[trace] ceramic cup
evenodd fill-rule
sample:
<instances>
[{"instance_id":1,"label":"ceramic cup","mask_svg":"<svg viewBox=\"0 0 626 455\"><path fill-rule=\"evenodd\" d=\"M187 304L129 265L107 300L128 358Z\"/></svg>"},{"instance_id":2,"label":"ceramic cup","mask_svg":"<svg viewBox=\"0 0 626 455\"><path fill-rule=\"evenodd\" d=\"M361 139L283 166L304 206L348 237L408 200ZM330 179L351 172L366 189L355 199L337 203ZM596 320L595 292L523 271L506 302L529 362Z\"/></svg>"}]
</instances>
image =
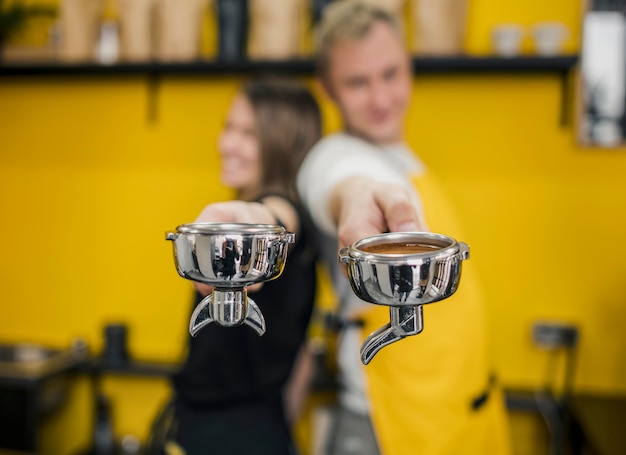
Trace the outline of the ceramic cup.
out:
<instances>
[{"instance_id":1,"label":"ceramic cup","mask_svg":"<svg viewBox=\"0 0 626 455\"><path fill-rule=\"evenodd\" d=\"M533 41L535 50L538 55L545 56L553 56L562 53L563 43L568 36L569 32L566 26L559 22L544 22L536 24L532 27L531 34Z\"/></svg>"},{"instance_id":2,"label":"ceramic cup","mask_svg":"<svg viewBox=\"0 0 626 455\"><path fill-rule=\"evenodd\" d=\"M522 41L524 37L524 30L519 24L502 24L493 27L491 36L493 49L497 55L504 57L513 57L520 54Z\"/></svg>"}]
</instances>

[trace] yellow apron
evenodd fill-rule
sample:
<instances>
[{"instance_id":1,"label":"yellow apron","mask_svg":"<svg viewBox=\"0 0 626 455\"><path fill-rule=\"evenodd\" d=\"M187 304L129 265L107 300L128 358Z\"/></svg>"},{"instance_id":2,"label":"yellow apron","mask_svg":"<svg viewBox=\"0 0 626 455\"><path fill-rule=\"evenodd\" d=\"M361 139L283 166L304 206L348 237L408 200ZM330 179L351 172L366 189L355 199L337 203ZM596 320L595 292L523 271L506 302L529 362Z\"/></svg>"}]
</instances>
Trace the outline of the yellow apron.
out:
<instances>
[{"instance_id":1,"label":"yellow apron","mask_svg":"<svg viewBox=\"0 0 626 455\"><path fill-rule=\"evenodd\" d=\"M459 290L450 298L424 307L424 329L422 333L405 338L382 349L364 369L368 380L372 420L381 451L385 455L507 455L511 453L507 420L503 397L497 384L489 384L491 371L487 361L484 304L471 260L472 251L470 246L470 260L464 262ZM427 172L413 181L421 196L428 225L431 231L450 236L460 241L465 241L444 194L432 175ZM365 323L363 337L389 322L389 309L385 306L372 306L362 317ZM485 392L489 394L484 402Z\"/></svg>"}]
</instances>

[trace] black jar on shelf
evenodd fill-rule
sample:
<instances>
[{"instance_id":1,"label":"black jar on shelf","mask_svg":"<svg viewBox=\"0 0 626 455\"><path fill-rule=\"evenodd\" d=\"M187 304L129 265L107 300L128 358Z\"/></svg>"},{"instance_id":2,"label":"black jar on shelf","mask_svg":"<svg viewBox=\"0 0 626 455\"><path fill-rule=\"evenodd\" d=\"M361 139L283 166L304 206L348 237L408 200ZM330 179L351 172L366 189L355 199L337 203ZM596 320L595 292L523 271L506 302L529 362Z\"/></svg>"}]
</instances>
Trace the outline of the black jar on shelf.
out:
<instances>
[{"instance_id":1,"label":"black jar on shelf","mask_svg":"<svg viewBox=\"0 0 626 455\"><path fill-rule=\"evenodd\" d=\"M218 23L218 59L226 61L236 61L245 59L245 54L248 31L248 0L217 0L216 3Z\"/></svg>"}]
</instances>

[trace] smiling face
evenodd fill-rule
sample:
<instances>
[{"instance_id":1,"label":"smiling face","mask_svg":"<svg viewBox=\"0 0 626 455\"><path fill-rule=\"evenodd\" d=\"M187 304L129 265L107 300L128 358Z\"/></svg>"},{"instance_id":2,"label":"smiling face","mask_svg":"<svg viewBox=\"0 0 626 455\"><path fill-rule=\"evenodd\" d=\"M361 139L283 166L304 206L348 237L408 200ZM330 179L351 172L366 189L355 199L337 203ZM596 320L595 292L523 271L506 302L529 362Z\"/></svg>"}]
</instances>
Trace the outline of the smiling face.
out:
<instances>
[{"instance_id":1,"label":"smiling face","mask_svg":"<svg viewBox=\"0 0 626 455\"><path fill-rule=\"evenodd\" d=\"M256 121L252 106L244 95L238 94L234 99L229 109L224 127L219 137L218 147L221 158L221 180L224 185L236 190L241 194L249 194L255 191L261 181L261 163L259 142Z\"/></svg>"},{"instance_id":2,"label":"smiling face","mask_svg":"<svg viewBox=\"0 0 626 455\"><path fill-rule=\"evenodd\" d=\"M341 112L347 131L372 142L382 144L402 141L404 117L410 100L411 90L411 74L408 55L400 36L392 27L383 22L375 22L365 37L352 39L347 37L337 40L329 50L327 67L322 82L330 97L334 100Z\"/></svg>"}]
</instances>

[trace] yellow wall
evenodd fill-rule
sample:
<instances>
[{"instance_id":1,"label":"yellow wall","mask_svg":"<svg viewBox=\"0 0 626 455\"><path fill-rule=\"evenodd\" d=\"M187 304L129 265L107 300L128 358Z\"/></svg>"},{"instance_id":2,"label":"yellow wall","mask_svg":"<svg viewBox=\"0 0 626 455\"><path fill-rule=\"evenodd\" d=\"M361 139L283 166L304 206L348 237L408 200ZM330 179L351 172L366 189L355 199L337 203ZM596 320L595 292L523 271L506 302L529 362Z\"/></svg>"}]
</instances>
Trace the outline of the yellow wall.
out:
<instances>
[{"instance_id":1,"label":"yellow wall","mask_svg":"<svg viewBox=\"0 0 626 455\"><path fill-rule=\"evenodd\" d=\"M241 79L230 77L164 77L158 87L156 119L150 120L147 79L141 76L124 77L29 77L0 79L0 238L4 239L0 269L0 341L32 341L62 347L78 336L85 338L95 353L102 348L102 327L109 321L128 322L131 355L139 359L177 360L182 354L190 300L190 284L175 273L170 244L164 240L164 231L192 220L205 204L231 196L217 181L218 161L216 139L227 105ZM561 94L558 75L418 75L407 128L409 142L446 185L466 223L472 258L465 266L479 269L489 304L491 352L505 387L536 388L543 384L549 356L532 346L529 329L535 320L555 319L580 325L582 336L575 383L577 390L605 394L626 394L626 334L621 326L626 317L626 247L623 237L626 226L626 151L590 149L576 146L574 124L559 125ZM518 1L474 0L470 6L467 50L478 55L489 52L489 28L496 23L516 21L528 25L541 20L561 19L573 31L567 49L575 52L579 45L580 5L570 0ZM145 436L150 417L169 394L165 381L114 377L104 385L116 404L116 433ZM323 104L328 132L338 127L338 115L318 91Z\"/></svg>"},{"instance_id":2,"label":"yellow wall","mask_svg":"<svg viewBox=\"0 0 626 455\"><path fill-rule=\"evenodd\" d=\"M417 78L416 107L411 117L416 133L412 143L448 186L467 225L473 258L466 265L480 270L490 306L492 349L502 376L508 386L537 386L543 381L548 355L532 347L530 334L532 321L556 319L580 325L582 333L576 383L579 390L626 393L626 362L621 354L626 342L619 325L626 315L626 291L622 286L626 265L626 246L622 238L626 222L626 190L623 179L626 172L626 156L623 150L584 149L576 146L573 126L559 127L560 92L558 76L476 76L472 77Z\"/></svg>"}]
</instances>

